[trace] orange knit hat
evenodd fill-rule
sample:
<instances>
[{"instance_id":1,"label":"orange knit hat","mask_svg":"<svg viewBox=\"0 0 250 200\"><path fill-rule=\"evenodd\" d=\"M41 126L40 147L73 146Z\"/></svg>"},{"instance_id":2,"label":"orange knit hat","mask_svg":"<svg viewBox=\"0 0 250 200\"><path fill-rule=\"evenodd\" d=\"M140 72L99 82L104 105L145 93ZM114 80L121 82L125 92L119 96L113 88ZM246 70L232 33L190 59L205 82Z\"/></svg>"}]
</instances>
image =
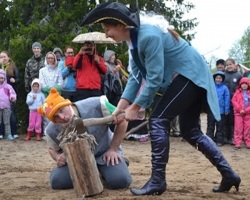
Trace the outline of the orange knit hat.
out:
<instances>
[{"instance_id":1,"label":"orange knit hat","mask_svg":"<svg viewBox=\"0 0 250 200\"><path fill-rule=\"evenodd\" d=\"M58 92L55 88L51 88L50 92L42 106L40 106L37 110L38 112L44 116L48 117L49 120L55 123L54 118L54 114L62 107L67 106L72 104L70 100L66 99L65 99L61 96L60 96Z\"/></svg>"}]
</instances>

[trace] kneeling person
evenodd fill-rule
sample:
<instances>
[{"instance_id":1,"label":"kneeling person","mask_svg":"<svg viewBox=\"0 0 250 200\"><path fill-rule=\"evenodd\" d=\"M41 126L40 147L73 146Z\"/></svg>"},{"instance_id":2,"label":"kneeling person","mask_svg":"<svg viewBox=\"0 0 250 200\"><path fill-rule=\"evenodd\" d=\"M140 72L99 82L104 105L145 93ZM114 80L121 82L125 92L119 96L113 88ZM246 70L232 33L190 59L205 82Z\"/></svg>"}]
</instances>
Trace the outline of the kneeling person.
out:
<instances>
[{"instance_id":1,"label":"kneeling person","mask_svg":"<svg viewBox=\"0 0 250 200\"><path fill-rule=\"evenodd\" d=\"M38 108L38 112L44 115L46 115L51 122L49 124L46 128L46 135L50 156L56 161L57 167L51 172L50 179L51 187L54 189L68 189L73 188L73 183L71 179L65 156L62 149L59 147L60 142L57 138L64 125L67 125L75 115L81 118L96 118L103 117L111 113L109 108L113 106L108 103L106 96L97 97L93 97L72 103L71 101L60 96L56 89L52 88L49 95L42 106ZM126 163L124 159L122 150L120 145L125 135L127 126L126 120L123 120L117 124L114 133L109 129L108 124L89 127L87 127L88 133L94 136L98 145L96 147L94 153L98 169L108 188L115 189L128 188L132 180Z\"/></svg>"}]
</instances>

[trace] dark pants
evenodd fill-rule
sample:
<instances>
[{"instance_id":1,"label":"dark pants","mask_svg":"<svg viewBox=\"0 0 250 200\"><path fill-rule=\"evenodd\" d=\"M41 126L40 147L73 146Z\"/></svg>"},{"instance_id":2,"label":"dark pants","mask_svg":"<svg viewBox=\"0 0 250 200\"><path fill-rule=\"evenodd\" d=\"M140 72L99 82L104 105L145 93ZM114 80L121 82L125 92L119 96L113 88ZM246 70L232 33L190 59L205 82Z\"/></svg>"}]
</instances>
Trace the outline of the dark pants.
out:
<instances>
[{"instance_id":1,"label":"dark pants","mask_svg":"<svg viewBox=\"0 0 250 200\"><path fill-rule=\"evenodd\" d=\"M77 92L76 101L77 101L89 98L90 97L100 96L102 95L102 91L101 90L97 90L83 89L77 89L76 94Z\"/></svg>"},{"instance_id":2,"label":"dark pants","mask_svg":"<svg viewBox=\"0 0 250 200\"><path fill-rule=\"evenodd\" d=\"M189 80L183 76L179 75L173 81L170 86L164 94L159 100L160 101L154 103L151 118L165 118L170 121L179 115L180 129L183 137L190 132L194 128L199 128L199 120L201 109L203 105L206 100L206 91L202 88L198 87Z\"/></svg>"},{"instance_id":3,"label":"dark pants","mask_svg":"<svg viewBox=\"0 0 250 200\"><path fill-rule=\"evenodd\" d=\"M139 195L162 194L166 189L166 180L165 169L168 162L170 145L168 129L171 119L172 121L178 114L180 118L180 128L183 138L194 147L201 151L218 170L221 174L223 178L220 186L213 191L229 191L234 184L238 189L240 181L240 177L236 174L234 172L226 160L213 141L199 130L199 119L201 110L206 102L206 90L197 86L191 81L179 74L174 80L155 106L149 119L149 125L151 141L151 154L152 174L150 180L140 189L132 188L131 191L134 194Z\"/></svg>"},{"instance_id":4,"label":"dark pants","mask_svg":"<svg viewBox=\"0 0 250 200\"><path fill-rule=\"evenodd\" d=\"M230 112L229 114L225 116L224 127L224 139L226 143L228 143L232 144L234 133L234 115L233 108L234 107L230 106Z\"/></svg>"},{"instance_id":5,"label":"dark pants","mask_svg":"<svg viewBox=\"0 0 250 200\"><path fill-rule=\"evenodd\" d=\"M221 114L221 119L220 121L216 121L216 120L211 112L209 112L207 116L207 133L206 133L211 139L217 143L223 144L224 142L224 121L225 115L223 114ZM216 133L215 131L216 128Z\"/></svg>"},{"instance_id":6,"label":"dark pants","mask_svg":"<svg viewBox=\"0 0 250 200\"><path fill-rule=\"evenodd\" d=\"M97 163L98 169L108 188L113 189L115 189L128 188L132 181L132 178L129 172L127 165L125 161L121 162L118 162L120 163L113 166L112 165L106 166L108 165L98 165ZM58 167L54 168L50 175L50 179L51 187L54 189L69 189L73 188L73 183L71 179L68 167L68 165L64 165L64 166L58 168Z\"/></svg>"},{"instance_id":7,"label":"dark pants","mask_svg":"<svg viewBox=\"0 0 250 200\"><path fill-rule=\"evenodd\" d=\"M65 98L66 99L68 99L72 102L76 102L77 100L77 93L75 92L70 92L62 90L61 92L61 96Z\"/></svg>"}]
</instances>

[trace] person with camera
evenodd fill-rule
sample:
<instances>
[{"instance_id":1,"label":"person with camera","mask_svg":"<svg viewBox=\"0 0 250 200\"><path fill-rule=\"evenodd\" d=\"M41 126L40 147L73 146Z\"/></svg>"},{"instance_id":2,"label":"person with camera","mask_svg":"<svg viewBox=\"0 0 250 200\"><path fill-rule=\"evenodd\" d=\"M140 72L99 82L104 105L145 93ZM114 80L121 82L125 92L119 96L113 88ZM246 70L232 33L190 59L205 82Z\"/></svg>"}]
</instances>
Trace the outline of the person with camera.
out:
<instances>
[{"instance_id":1,"label":"person with camera","mask_svg":"<svg viewBox=\"0 0 250 200\"><path fill-rule=\"evenodd\" d=\"M77 70L76 71L76 90L77 96L76 100L80 100L96 96L100 96L102 95L101 86L101 74L106 74L108 70L103 58L97 54L94 43L90 41L86 41L80 49L79 53L75 56L73 64L73 69Z\"/></svg>"}]
</instances>

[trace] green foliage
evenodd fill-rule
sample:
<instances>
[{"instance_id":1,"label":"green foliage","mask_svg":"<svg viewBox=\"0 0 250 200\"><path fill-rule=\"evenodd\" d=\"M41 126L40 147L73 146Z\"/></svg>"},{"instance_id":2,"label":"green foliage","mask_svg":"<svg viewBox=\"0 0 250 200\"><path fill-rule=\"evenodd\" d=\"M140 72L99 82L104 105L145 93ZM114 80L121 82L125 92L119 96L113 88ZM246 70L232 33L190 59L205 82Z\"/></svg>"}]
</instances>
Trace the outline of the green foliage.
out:
<instances>
[{"instance_id":1,"label":"green foliage","mask_svg":"<svg viewBox=\"0 0 250 200\"><path fill-rule=\"evenodd\" d=\"M20 72L20 83L18 87L17 115L21 126L20 132L26 132L28 115L28 110L25 102L26 98L26 94L24 91L24 71L27 60L32 56L32 52L31 47L33 42L38 41L42 44L42 53L45 54L57 46L63 49L67 45L72 45L77 53L81 45L72 43L72 40L76 35L90 31L102 31L99 25L81 27L80 25L82 20L87 13L96 6L96 0L60 0L54 1L46 0L42 1L36 0L31 1L29 0L1 0L0 7L1 11L0 20L0 50L7 50L11 53L11 57L15 62ZM129 5L134 9L138 8L141 10L153 10L155 13L164 15L181 35L183 37L189 41L193 39L194 35L189 32L197 26L196 19L183 20L183 15L194 7L191 3L186 3L182 0L171 0L167 1L161 0L138 0L138 6L135 0L120 0L119 2ZM113 49L126 67L128 60L127 45L123 43L116 45L112 44L104 45L97 45L97 51L102 54L107 49ZM100 4L106 2L106 0L100 0Z\"/></svg>"},{"instance_id":2,"label":"green foliage","mask_svg":"<svg viewBox=\"0 0 250 200\"><path fill-rule=\"evenodd\" d=\"M250 68L250 25L245 32L241 39L235 42L232 47L229 51L229 56L235 59L237 62L242 63L249 68Z\"/></svg>"}]
</instances>

